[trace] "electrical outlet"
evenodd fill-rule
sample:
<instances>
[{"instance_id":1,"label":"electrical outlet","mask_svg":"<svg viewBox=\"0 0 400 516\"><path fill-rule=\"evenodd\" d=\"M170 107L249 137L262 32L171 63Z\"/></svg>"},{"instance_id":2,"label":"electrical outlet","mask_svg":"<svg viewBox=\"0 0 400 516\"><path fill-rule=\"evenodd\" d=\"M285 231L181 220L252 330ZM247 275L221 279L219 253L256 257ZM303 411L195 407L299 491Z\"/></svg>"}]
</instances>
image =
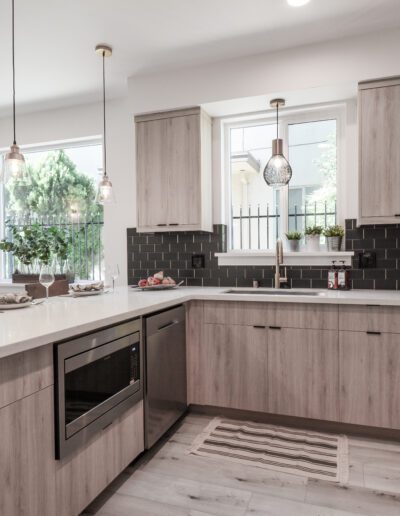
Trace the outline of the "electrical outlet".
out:
<instances>
[{"instance_id":1,"label":"electrical outlet","mask_svg":"<svg viewBox=\"0 0 400 516\"><path fill-rule=\"evenodd\" d=\"M358 265L360 269L371 268L376 268L376 252L365 251L363 252L359 252L358 255Z\"/></svg>"},{"instance_id":2,"label":"electrical outlet","mask_svg":"<svg viewBox=\"0 0 400 516\"><path fill-rule=\"evenodd\" d=\"M192 263L192 268L196 269L205 268L205 255L203 254L193 254L192 257L191 261Z\"/></svg>"}]
</instances>

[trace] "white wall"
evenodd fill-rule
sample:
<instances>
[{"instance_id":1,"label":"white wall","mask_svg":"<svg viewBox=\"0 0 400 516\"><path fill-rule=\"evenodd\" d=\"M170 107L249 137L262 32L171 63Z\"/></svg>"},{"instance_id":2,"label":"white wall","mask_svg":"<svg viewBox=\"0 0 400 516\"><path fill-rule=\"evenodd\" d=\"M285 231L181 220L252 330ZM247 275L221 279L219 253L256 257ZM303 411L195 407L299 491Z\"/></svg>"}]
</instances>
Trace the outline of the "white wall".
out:
<instances>
[{"instance_id":1,"label":"white wall","mask_svg":"<svg viewBox=\"0 0 400 516\"><path fill-rule=\"evenodd\" d=\"M118 284L126 284L127 276L126 228L135 226L136 220L135 212L134 149L133 123L132 118L129 114L127 98L109 101L107 105L107 146L108 172L115 188L116 204L105 207L104 243L106 263L119 263L121 274ZM72 140L101 135L103 130L102 125L102 105L98 103L46 111L18 116L17 121L17 133L19 145L41 144L50 142ZM11 119L1 119L0 124L0 149L8 147L11 143L12 133Z\"/></svg>"},{"instance_id":2,"label":"white wall","mask_svg":"<svg viewBox=\"0 0 400 516\"><path fill-rule=\"evenodd\" d=\"M348 101L350 91L356 92L356 84L362 80L398 75L400 71L398 52L400 45L400 29L394 29L360 36L300 47L273 53L238 58L216 63L155 74L131 77L128 82L129 108L135 114L207 104L208 109L214 102L220 115L222 107L217 103L228 100L247 98L246 105L252 105L251 98L256 99L255 105L259 105L261 95L267 100L276 95L283 95L295 102L297 98L300 105L323 101L346 101L346 120L341 132L345 135L342 144L344 154L341 158L343 177L338 194L338 209L342 219L357 217L358 205L357 169L357 113L355 102ZM221 145L219 131L220 124L214 124L214 145L213 158L214 223L223 222L225 218L220 200L223 189L220 153L217 147ZM234 110L237 102L232 101L224 104ZM233 114L227 111L225 115Z\"/></svg>"},{"instance_id":3,"label":"white wall","mask_svg":"<svg viewBox=\"0 0 400 516\"><path fill-rule=\"evenodd\" d=\"M161 73L131 77L128 82L130 108L135 114L190 106L230 99L266 95L276 92L283 92L343 84L362 80L400 74L398 51L400 44L400 29L391 30L294 48L278 52L238 58L216 63Z\"/></svg>"}]
</instances>

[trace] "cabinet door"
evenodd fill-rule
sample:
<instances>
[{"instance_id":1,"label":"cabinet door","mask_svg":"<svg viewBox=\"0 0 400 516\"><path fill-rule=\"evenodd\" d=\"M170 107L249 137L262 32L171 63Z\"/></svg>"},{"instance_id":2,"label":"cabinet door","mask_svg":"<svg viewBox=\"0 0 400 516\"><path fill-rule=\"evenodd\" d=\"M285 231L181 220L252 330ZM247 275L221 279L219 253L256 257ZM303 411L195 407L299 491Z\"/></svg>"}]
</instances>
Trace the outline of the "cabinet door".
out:
<instances>
[{"instance_id":1,"label":"cabinet door","mask_svg":"<svg viewBox=\"0 0 400 516\"><path fill-rule=\"evenodd\" d=\"M167 119L167 149L164 162L168 169L168 193L169 199L167 224L174 226L185 225L196 225L201 223L200 205L201 195L201 179L200 136L200 115L187 115Z\"/></svg>"},{"instance_id":2,"label":"cabinet door","mask_svg":"<svg viewBox=\"0 0 400 516\"><path fill-rule=\"evenodd\" d=\"M340 418L342 422L381 427L400 429L400 335L387 333L377 334L370 334L363 332L340 331Z\"/></svg>"},{"instance_id":3,"label":"cabinet door","mask_svg":"<svg viewBox=\"0 0 400 516\"><path fill-rule=\"evenodd\" d=\"M44 389L7 406L0 410L0 484L1 488L0 503L0 514L6 516L53 516L58 513L56 509L56 495L55 480L56 462L54 458L53 393L53 386Z\"/></svg>"},{"instance_id":4,"label":"cabinet door","mask_svg":"<svg viewBox=\"0 0 400 516\"><path fill-rule=\"evenodd\" d=\"M192 403L248 410L261 411L267 411L267 353L266 332L265 328L257 328L250 326L234 326L215 324L205 324L204 328L203 339L190 354L192 365L190 371L193 376L191 380L192 390Z\"/></svg>"},{"instance_id":5,"label":"cabinet door","mask_svg":"<svg viewBox=\"0 0 400 516\"><path fill-rule=\"evenodd\" d=\"M319 419L338 420L338 396L339 392L338 379L338 331L282 328L282 329L268 329L268 376L269 412L278 414Z\"/></svg>"},{"instance_id":6,"label":"cabinet door","mask_svg":"<svg viewBox=\"0 0 400 516\"><path fill-rule=\"evenodd\" d=\"M136 123L137 155L137 192L138 214L138 227L153 227L166 225L167 221L168 199L168 176L166 150L167 146L166 142L168 119L162 119Z\"/></svg>"},{"instance_id":7,"label":"cabinet door","mask_svg":"<svg viewBox=\"0 0 400 516\"><path fill-rule=\"evenodd\" d=\"M385 87L380 87L361 90L359 95L360 109L360 207L361 219L379 217L394 218L396 214L400 214L400 124L399 116L400 108L400 85L392 85Z\"/></svg>"}]
</instances>

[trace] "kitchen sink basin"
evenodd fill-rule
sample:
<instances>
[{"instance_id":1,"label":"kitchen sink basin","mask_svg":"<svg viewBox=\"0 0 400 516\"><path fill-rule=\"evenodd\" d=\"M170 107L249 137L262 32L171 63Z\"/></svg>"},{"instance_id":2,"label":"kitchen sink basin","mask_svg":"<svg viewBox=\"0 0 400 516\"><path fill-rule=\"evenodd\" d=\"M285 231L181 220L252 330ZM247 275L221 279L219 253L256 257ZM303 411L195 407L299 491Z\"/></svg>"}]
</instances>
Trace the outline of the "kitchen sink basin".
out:
<instances>
[{"instance_id":1,"label":"kitchen sink basin","mask_svg":"<svg viewBox=\"0 0 400 516\"><path fill-rule=\"evenodd\" d=\"M305 296L312 297L324 295L324 292L310 292L279 289L281 290L269 290L255 289L251 290L243 289L230 289L222 293L226 294L233 294L258 295L275 296L273 295L282 296Z\"/></svg>"}]
</instances>

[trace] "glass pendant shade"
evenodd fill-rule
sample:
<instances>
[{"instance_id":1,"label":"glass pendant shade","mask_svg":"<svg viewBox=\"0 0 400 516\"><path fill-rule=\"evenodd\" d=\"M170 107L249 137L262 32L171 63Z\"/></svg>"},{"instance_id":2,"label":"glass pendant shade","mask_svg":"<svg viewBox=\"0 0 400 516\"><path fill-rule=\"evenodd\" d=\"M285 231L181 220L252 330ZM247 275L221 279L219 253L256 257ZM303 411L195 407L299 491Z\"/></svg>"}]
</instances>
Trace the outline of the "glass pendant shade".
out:
<instances>
[{"instance_id":1,"label":"glass pendant shade","mask_svg":"<svg viewBox=\"0 0 400 516\"><path fill-rule=\"evenodd\" d=\"M284 156L282 150L282 139L273 140L273 151L272 155L264 169L263 175L266 182L269 186L278 187L286 186L289 182L292 176L292 170L290 165Z\"/></svg>"},{"instance_id":2,"label":"glass pendant shade","mask_svg":"<svg viewBox=\"0 0 400 516\"><path fill-rule=\"evenodd\" d=\"M10 151L5 156L3 167L3 180L6 182L11 179L22 179L26 172L26 164L25 159L18 146L19 145L13 144L10 149Z\"/></svg>"},{"instance_id":3,"label":"glass pendant shade","mask_svg":"<svg viewBox=\"0 0 400 516\"><path fill-rule=\"evenodd\" d=\"M115 198L113 189L112 184L107 175L105 173L98 185L98 188L96 198L96 203L103 205L108 204L112 204L115 202Z\"/></svg>"}]
</instances>

